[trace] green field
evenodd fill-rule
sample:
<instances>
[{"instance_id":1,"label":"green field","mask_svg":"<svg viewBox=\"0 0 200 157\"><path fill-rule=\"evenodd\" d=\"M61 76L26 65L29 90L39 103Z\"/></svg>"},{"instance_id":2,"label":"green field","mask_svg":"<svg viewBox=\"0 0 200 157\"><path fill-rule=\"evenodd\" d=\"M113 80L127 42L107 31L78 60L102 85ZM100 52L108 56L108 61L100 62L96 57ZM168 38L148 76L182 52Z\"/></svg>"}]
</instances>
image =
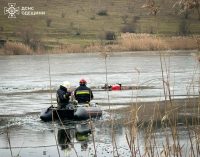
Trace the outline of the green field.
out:
<instances>
[{"instance_id":1,"label":"green field","mask_svg":"<svg viewBox=\"0 0 200 157\"><path fill-rule=\"evenodd\" d=\"M148 9L141 8L145 1L146 0L72 0L20 0L11 1L16 3L16 7L28 6L33 7L35 11L45 11L45 15L30 16L18 15L13 19L8 18L8 15L4 15L4 7L8 7L8 0L1 0L0 23L0 38L8 40L21 40L16 32L30 26L34 33L38 34L46 46L51 47L61 44L79 44L82 46L88 45L93 42L97 42L103 39L105 32L110 31L114 32L118 36L122 32L122 28L126 26L131 29L136 33L148 33L170 35L177 35L181 34L180 25L187 25L188 34L200 34L200 22L196 10L191 10L188 19L185 19L183 14L178 14L178 7L174 8L173 7L175 0L170 1L164 0L157 0L156 2L159 7L159 12L156 16L150 15ZM102 16L97 14L100 12L106 13Z\"/></svg>"}]
</instances>

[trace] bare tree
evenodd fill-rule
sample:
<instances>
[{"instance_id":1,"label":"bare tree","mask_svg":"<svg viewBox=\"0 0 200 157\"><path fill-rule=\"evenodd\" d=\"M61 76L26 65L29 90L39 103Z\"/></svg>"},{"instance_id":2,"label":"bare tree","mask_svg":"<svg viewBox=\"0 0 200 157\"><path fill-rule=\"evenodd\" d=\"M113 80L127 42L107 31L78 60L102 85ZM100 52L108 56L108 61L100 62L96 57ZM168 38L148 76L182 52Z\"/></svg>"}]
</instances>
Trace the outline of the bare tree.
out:
<instances>
[{"instance_id":1,"label":"bare tree","mask_svg":"<svg viewBox=\"0 0 200 157\"><path fill-rule=\"evenodd\" d=\"M31 27L26 27L18 29L15 33L21 40L24 44L30 46L33 50L37 50L40 46L41 42L41 39L39 33L36 33L35 29L34 28L30 26Z\"/></svg>"},{"instance_id":2,"label":"bare tree","mask_svg":"<svg viewBox=\"0 0 200 157\"><path fill-rule=\"evenodd\" d=\"M51 18L47 18L46 21L47 28L48 27L50 27L52 22L52 19Z\"/></svg>"},{"instance_id":3,"label":"bare tree","mask_svg":"<svg viewBox=\"0 0 200 157\"><path fill-rule=\"evenodd\" d=\"M141 7L143 8L147 8L149 10L149 14L156 16L159 11L159 5L156 4L154 0L146 0L145 4Z\"/></svg>"},{"instance_id":4,"label":"bare tree","mask_svg":"<svg viewBox=\"0 0 200 157\"><path fill-rule=\"evenodd\" d=\"M200 20L200 0L181 0L177 2L176 2L173 7L177 6L177 4L180 8L180 13L185 13L185 18L188 18L189 12L191 10L196 10L198 15L198 19Z\"/></svg>"}]
</instances>

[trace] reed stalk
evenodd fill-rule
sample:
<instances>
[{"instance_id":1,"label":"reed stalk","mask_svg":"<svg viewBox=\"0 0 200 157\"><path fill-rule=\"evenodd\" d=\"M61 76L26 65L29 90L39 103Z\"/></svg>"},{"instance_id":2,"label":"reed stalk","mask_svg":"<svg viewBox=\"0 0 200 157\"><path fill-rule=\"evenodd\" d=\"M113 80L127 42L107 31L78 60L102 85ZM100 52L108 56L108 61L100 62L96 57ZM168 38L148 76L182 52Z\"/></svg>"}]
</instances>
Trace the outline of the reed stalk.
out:
<instances>
[{"instance_id":1,"label":"reed stalk","mask_svg":"<svg viewBox=\"0 0 200 157\"><path fill-rule=\"evenodd\" d=\"M110 102L110 98L109 89L107 88L106 90L107 94L107 98L109 106L110 120L111 129L112 143L113 149L112 153L113 151L113 156L115 156L114 152L115 153L116 150L117 156L119 156L119 154L116 141L115 137L114 122L115 122L112 116L114 115L114 110L111 110ZM106 84L109 85L108 76L108 70L107 59L109 56L109 52L110 52L112 51L108 48L109 49L106 49L102 47L101 52L104 58L105 73L106 77Z\"/></svg>"},{"instance_id":2,"label":"reed stalk","mask_svg":"<svg viewBox=\"0 0 200 157\"><path fill-rule=\"evenodd\" d=\"M89 115L89 122L92 135L92 140L95 154L94 157L97 157L97 152L96 148L95 139L93 128L93 125L90 113Z\"/></svg>"},{"instance_id":3,"label":"reed stalk","mask_svg":"<svg viewBox=\"0 0 200 157\"><path fill-rule=\"evenodd\" d=\"M63 122L58 113L56 109L55 112L56 110L56 114L58 117L59 121L64 129L66 136L67 134L67 138L71 139L70 138L67 132L66 133L66 128L64 124L63 123ZM77 157L78 157L78 154L74 146L73 149ZM52 119L54 122L54 118L52 114ZM55 137L56 137L56 136L55 135ZM57 139L56 140L57 142ZM57 145L58 145L58 144L57 143Z\"/></svg>"},{"instance_id":4,"label":"reed stalk","mask_svg":"<svg viewBox=\"0 0 200 157\"><path fill-rule=\"evenodd\" d=\"M179 134L178 129L177 122L178 114L175 112L179 110L179 108L169 111L170 108L167 108L168 104L167 103L167 98L169 98L170 105L172 109L173 105L172 100L172 94L170 88L170 59L169 57L168 67L164 56L164 58L160 52L160 63L163 89L165 101L165 114L163 118L168 121L168 124L162 124L162 130L164 130L165 134L165 136L166 144L163 144L163 149L162 153L163 153L165 157L172 157L170 156L178 157L182 157L183 155L181 151L183 147L180 144ZM154 116L156 115L156 111L154 107L154 112L152 117L152 121L149 121L149 124L146 129L145 138L145 154L142 156L146 156L151 157L156 155L157 157L161 156L159 155L159 151L157 148L156 138L155 134L153 130L153 126ZM191 156L195 157L194 149L190 132L189 126L187 125L191 146ZM168 126L171 130L171 133L173 145L171 146L170 147L169 137L167 132L166 130ZM129 144L128 142L129 147L131 146L130 142ZM153 142L152 143L151 138L153 138ZM156 21L156 17L155 15L155 19ZM151 1L147 1L150 2L152 2ZM156 25L158 25L157 22ZM154 4L156 3L151 3ZM155 146L156 148L153 147Z\"/></svg>"},{"instance_id":5,"label":"reed stalk","mask_svg":"<svg viewBox=\"0 0 200 157\"><path fill-rule=\"evenodd\" d=\"M50 96L51 100L50 98L51 102L51 106L53 106L53 101L52 90L52 86L51 71L51 67L49 55L48 56L48 65L49 69L48 67L49 78L50 94L51 98ZM54 136L56 143L57 150L59 157L60 157L60 153L58 145L58 142L56 136L55 132L56 134L56 130L54 116L52 113L52 124L54 131ZM65 134L68 136L67 132L66 131L65 127L57 111L58 110L55 110L60 122L64 129L65 130ZM74 150L77 157L78 157L78 155L76 149L73 147Z\"/></svg>"},{"instance_id":6,"label":"reed stalk","mask_svg":"<svg viewBox=\"0 0 200 157\"><path fill-rule=\"evenodd\" d=\"M50 91L50 95L51 97L50 98L51 106L53 106L52 89L52 82L51 75L51 71L50 58L48 53L48 67L49 81ZM56 144L57 150L59 157L60 157L60 153L58 145L58 143L55 132L55 127L53 113L52 115L52 124L54 131L54 136Z\"/></svg>"},{"instance_id":7,"label":"reed stalk","mask_svg":"<svg viewBox=\"0 0 200 157\"><path fill-rule=\"evenodd\" d=\"M7 125L6 133L9 146L10 154L11 152L11 157L15 157L13 155L11 143L10 139L9 130L8 126Z\"/></svg>"}]
</instances>

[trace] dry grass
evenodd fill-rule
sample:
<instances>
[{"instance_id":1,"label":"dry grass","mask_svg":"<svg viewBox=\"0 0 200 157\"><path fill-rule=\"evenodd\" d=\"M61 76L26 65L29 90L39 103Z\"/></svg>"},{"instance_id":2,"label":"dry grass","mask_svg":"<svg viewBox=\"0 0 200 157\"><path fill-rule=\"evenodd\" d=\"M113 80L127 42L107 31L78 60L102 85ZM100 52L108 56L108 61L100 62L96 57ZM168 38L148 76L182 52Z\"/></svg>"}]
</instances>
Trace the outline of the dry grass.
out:
<instances>
[{"instance_id":1,"label":"dry grass","mask_svg":"<svg viewBox=\"0 0 200 157\"><path fill-rule=\"evenodd\" d=\"M199 101L198 97L193 99L172 100L172 102L169 101L137 103L132 104L129 108L118 109L114 112L118 114L124 115L124 120L114 123L114 125L123 124L127 128L126 137L127 143L129 147L129 150L133 156L151 157L155 156L160 157L166 157L177 156L182 157L189 154L192 157L198 156L200 152L199 145L199 117L198 119L199 111ZM181 132L180 132L179 124L187 130L187 144L182 144L179 138ZM143 136L145 145L143 151L140 147L137 137L138 131L142 129L144 134ZM157 141L159 134L162 134L163 141L161 146L159 140ZM183 149L187 149L189 153L186 155ZM195 112L197 116L193 116Z\"/></svg>"},{"instance_id":2,"label":"dry grass","mask_svg":"<svg viewBox=\"0 0 200 157\"><path fill-rule=\"evenodd\" d=\"M184 37L180 36L172 37L162 37L154 35L148 34L140 34L128 33L124 33L114 42L110 44L103 44L100 42L91 43L91 44L87 46L83 46L80 44L64 44L57 46L57 47L50 50L38 49L38 50L34 52L34 54L57 53L84 53L103 52L101 51L108 52L113 52L134 51L150 51L171 50L183 50L200 49L199 46L200 37L199 36L191 37ZM0 54L3 55L8 55L33 54L33 53L32 49L28 46L18 42L7 42L4 47L4 48L0 50Z\"/></svg>"},{"instance_id":3,"label":"dry grass","mask_svg":"<svg viewBox=\"0 0 200 157\"><path fill-rule=\"evenodd\" d=\"M192 37L169 37L171 38L166 38L164 39L167 44L171 50L178 50L182 49L185 50L194 49L198 49L198 45L196 39ZM200 38L196 38L199 39L200 39Z\"/></svg>"},{"instance_id":4,"label":"dry grass","mask_svg":"<svg viewBox=\"0 0 200 157\"><path fill-rule=\"evenodd\" d=\"M159 37L155 35L145 34L137 34L125 33L127 34L122 34L119 40L119 43L122 48L120 48L129 51L139 51L166 50L183 50L194 49L198 49L198 46L197 41L198 41L200 37L194 37L196 38L190 37L184 37L180 36L176 37Z\"/></svg>"},{"instance_id":5,"label":"dry grass","mask_svg":"<svg viewBox=\"0 0 200 157\"><path fill-rule=\"evenodd\" d=\"M91 52L89 53L96 52L101 52L102 51L102 47L101 44L92 44L88 46L87 46L84 51L87 52Z\"/></svg>"},{"instance_id":6,"label":"dry grass","mask_svg":"<svg viewBox=\"0 0 200 157\"><path fill-rule=\"evenodd\" d=\"M130 51L145 51L160 50L164 50L168 49L168 47L167 43L160 38L153 35L145 34L138 34L124 33L126 34L122 34L119 40L120 45L124 48L123 49Z\"/></svg>"},{"instance_id":7,"label":"dry grass","mask_svg":"<svg viewBox=\"0 0 200 157\"><path fill-rule=\"evenodd\" d=\"M33 52L30 47L22 43L16 42L7 42L4 47L0 53L6 55L23 55L32 54Z\"/></svg>"},{"instance_id":8,"label":"dry grass","mask_svg":"<svg viewBox=\"0 0 200 157\"><path fill-rule=\"evenodd\" d=\"M122 48L120 45L116 44L103 45L96 43L98 44L92 44L86 47L85 46L84 52L117 52L125 50L123 49Z\"/></svg>"},{"instance_id":9,"label":"dry grass","mask_svg":"<svg viewBox=\"0 0 200 157\"><path fill-rule=\"evenodd\" d=\"M98 44L91 44L91 45L84 48L84 52L101 52L102 50L106 52L113 52L132 51L150 51L169 50L186 50L199 49L199 45L198 42L200 38L199 36L195 37L184 37L180 36L174 37L160 37L155 35L145 34L123 33L125 34L121 34L121 35L114 44L104 45Z\"/></svg>"},{"instance_id":10,"label":"dry grass","mask_svg":"<svg viewBox=\"0 0 200 157\"><path fill-rule=\"evenodd\" d=\"M72 44L68 45L65 49L66 49L66 52L71 53L78 53L83 52L83 48L78 44Z\"/></svg>"},{"instance_id":11,"label":"dry grass","mask_svg":"<svg viewBox=\"0 0 200 157\"><path fill-rule=\"evenodd\" d=\"M80 46L82 45L76 44L70 44L68 45L62 46L64 45L62 45L49 51L51 53L80 53L84 52L82 47Z\"/></svg>"},{"instance_id":12,"label":"dry grass","mask_svg":"<svg viewBox=\"0 0 200 157\"><path fill-rule=\"evenodd\" d=\"M174 37L160 37L155 35L145 34L144 34L124 33L126 34L121 34L121 35L114 44L103 45L99 43L88 45L90 46L85 47L83 51L81 52L102 52L102 50L105 52L113 52L132 51L150 51L169 50L181 50L198 49L198 45L197 42L200 38L198 37L192 38L194 37L180 37L182 36Z\"/></svg>"}]
</instances>

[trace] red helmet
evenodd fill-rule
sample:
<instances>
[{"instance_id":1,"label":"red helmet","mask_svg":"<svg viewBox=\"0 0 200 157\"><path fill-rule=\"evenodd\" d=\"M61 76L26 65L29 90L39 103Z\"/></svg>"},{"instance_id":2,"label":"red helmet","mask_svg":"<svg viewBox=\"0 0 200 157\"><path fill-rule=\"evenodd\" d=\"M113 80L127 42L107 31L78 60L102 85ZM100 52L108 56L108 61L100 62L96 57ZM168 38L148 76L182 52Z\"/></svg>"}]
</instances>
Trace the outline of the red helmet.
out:
<instances>
[{"instance_id":1,"label":"red helmet","mask_svg":"<svg viewBox=\"0 0 200 157\"><path fill-rule=\"evenodd\" d=\"M82 84L87 84L86 80L85 79L81 79L79 83Z\"/></svg>"}]
</instances>

